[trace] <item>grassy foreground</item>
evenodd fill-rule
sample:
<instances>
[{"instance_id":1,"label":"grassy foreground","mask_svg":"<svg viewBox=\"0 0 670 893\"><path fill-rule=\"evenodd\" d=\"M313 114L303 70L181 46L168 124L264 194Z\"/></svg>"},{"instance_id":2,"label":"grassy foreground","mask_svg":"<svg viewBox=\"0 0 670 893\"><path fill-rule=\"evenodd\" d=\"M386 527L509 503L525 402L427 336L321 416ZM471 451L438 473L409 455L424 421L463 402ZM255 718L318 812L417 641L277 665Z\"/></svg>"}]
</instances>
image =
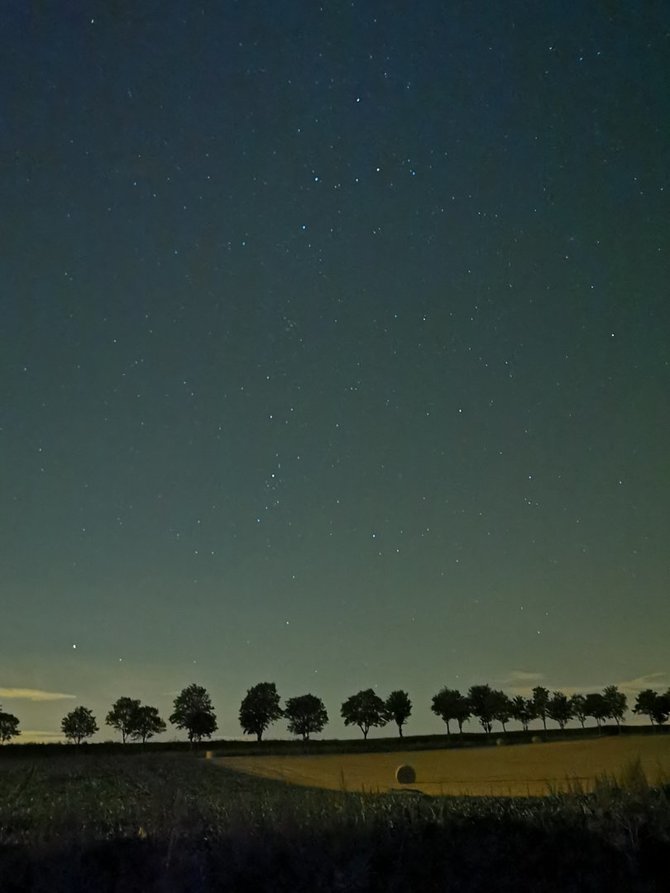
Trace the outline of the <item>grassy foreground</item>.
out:
<instances>
[{"instance_id":1,"label":"grassy foreground","mask_svg":"<svg viewBox=\"0 0 670 893\"><path fill-rule=\"evenodd\" d=\"M626 767L638 761L650 783L656 785L670 780L670 737L631 735L496 747L433 750L390 753L365 753L316 756L297 756L272 755L244 757L225 757L219 762L227 767L301 785L351 791L386 792L403 788L395 782L395 770L401 763L409 763L416 771L416 781L410 787L430 795L509 796L542 796L552 791L584 790L591 791L603 775L619 777Z\"/></svg>"},{"instance_id":2,"label":"grassy foreground","mask_svg":"<svg viewBox=\"0 0 670 893\"><path fill-rule=\"evenodd\" d=\"M666 889L670 857L670 791L648 788L640 771L630 771L625 787L602 783L594 794L532 798L434 798L406 793L381 796L309 789L237 773L185 754L98 755L94 752L35 760L0 759L0 889L3 893L95 891L101 893L196 891L428 891L623 891L637 893Z\"/></svg>"}]
</instances>

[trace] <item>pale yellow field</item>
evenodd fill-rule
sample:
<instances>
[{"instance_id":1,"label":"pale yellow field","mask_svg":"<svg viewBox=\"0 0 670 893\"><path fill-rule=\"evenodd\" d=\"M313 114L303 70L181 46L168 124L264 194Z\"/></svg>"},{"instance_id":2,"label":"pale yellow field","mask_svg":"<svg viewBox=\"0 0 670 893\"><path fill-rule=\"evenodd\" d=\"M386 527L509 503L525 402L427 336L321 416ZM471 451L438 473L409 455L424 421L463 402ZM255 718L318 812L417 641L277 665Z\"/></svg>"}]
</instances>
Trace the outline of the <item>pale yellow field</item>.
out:
<instances>
[{"instance_id":1,"label":"pale yellow field","mask_svg":"<svg viewBox=\"0 0 670 893\"><path fill-rule=\"evenodd\" d=\"M224 766L301 785L353 791L384 792L408 787L428 794L520 796L548 794L551 788L564 790L576 779L588 790L597 776L605 773L616 776L638 757L649 781L653 784L670 779L670 736L625 736L586 740L460 749L339 755L223 757L216 760ZM416 782L406 786L395 783L395 769L403 763L409 763L416 771Z\"/></svg>"}]
</instances>

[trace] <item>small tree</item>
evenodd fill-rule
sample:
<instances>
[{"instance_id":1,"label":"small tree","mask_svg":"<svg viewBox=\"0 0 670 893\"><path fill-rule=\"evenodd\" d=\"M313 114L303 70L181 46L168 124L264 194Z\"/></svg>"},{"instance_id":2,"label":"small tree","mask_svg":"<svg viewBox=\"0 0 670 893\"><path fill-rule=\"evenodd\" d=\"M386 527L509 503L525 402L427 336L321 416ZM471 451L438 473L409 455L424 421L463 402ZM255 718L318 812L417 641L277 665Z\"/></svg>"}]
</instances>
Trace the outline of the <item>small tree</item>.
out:
<instances>
[{"instance_id":1,"label":"small tree","mask_svg":"<svg viewBox=\"0 0 670 893\"><path fill-rule=\"evenodd\" d=\"M501 723L503 733L506 733L506 725L512 716L512 703L507 694L499 690L492 690L494 704L493 711L493 718Z\"/></svg>"},{"instance_id":2,"label":"small tree","mask_svg":"<svg viewBox=\"0 0 670 893\"><path fill-rule=\"evenodd\" d=\"M527 733L529 724L536 716L533 701L522 696L518 695L512 699L511 706L512 717L516 720L521 723L523 730Z\"/></svg>"},{"instance_id":3,"label":"small tree","mask_svg":"<svg viewBox=\"0 0 670 893\"><path fill-rule=\"evenodd\" d=\"M371 727L383 727L388 720L385 703L372 689L366 689L351 696L341 705L341 715L344 720L345 725L355 725L360 728L366 740Z\"/></svg>"},{"instance_id":4,"label":"small tree","mask_svg":"<svg viewBox=\"0 0 670 893\"><path fill-rule=\"evenodd\" d=\"M662 726L668 720L670 713L670 691L664 695L660 694L652 689L647 689L640 692L637 696L633 712L639 715L647 715L652 725Z\"/></svg>"},{"instance_id":5,"label":"small tree","mask_svg":"<svg viewBox=\"0 0 670 893\"><path fill-rule=\"evenodd\" d=\"M469 689L468 698L471 708L472 714L479 718L481 726L488 735L492 729L492 724L495 718L496 706L497 701L496 694L488 684L473 686Z\"/></svg>"},{"instance_id":6,"label":"small tree","mask_svg":"<svg viewBox=\"0 0 670 893\"><path fill-rule=\"evenodd\" d=\"M537 717L541 718L545 732L546 730L546 725L547 711L550 695L549 690L541 686L536 686L532 691L534 709Z\"/></svg>"},{"instance_id":7,"label":"small tree","mask_svg":"<svg viewBox=\"0 0 670 893\"><path fill-rule=\"evenodd\" d=\"M458 723L459 731L462 735L462 729L463 723L469 719L472 714L471 706L468 700L460 691L451 689L447 687L443 687L437 694L433 696L431 710L445 722L447 730L447 734L450 735L450 721L453 720Z\"/></svg>"},{"instance_id":8,"label":"small tree","mask_svg":"<svg viewBox=\"0 0 670 893\"><path fill-rule=\"evenodd\" d=\"M134 740L140 740L144 745L149 738L166 731L166 725L164 721L160 716L157 708L149 705L138 705L132 717L129 733Z\"/></svg>"},{"instance_id":9,"label":"small tree","mask_svg":"<svg viewBox=\"0 0 670 893\"><path fill-rule=\"evenodd\" d=\"M627 709L627 697L624 693L620 691L616 685L611 685L603 689L603 696L607 710L607 717L614 719L618 728Z\"/></svg>"},{"instance_id":10,"label":"small tree","mask_svg":"<svg viewBox=\"0 0 670 893\"><path fill-rule=\"evenodd\" d=\"M558 723L560 729L563 731L567 723L573 716L572 705L571 701L563 692L554 691L547 705L547 714L549 718Z\"/></svg>"},{"instance_id":11,"label":"small tree","mask_svg":"<svg viewBox=\"0 0 670 893\"><path fill-rule=\"evenodd\" d=\"M308 740L311 733L320 733L328 722L328 715L323 701L312 693L287 699L283 713L288 721L288 729L291 734L302 736L302 740Z\"/></svg>"},{"instance_id":12,"label":"small tree","mask_svg":"<svg viewBox=\"0 0 670 893\"><path fill-rule=\"evenodd\" d=\"M140 700L133 699L129 697L121 697L114 703L105 720L106 724L120 731L122 736L122 741L124 744L132 729L133 719L135 711L140 707Z\"/></svg>"},{"instance_id":13,"label":"small tree","mask_svg":"<svg viewBox=\"0 0 670 893\"><path fill-rule=\"evenodd\" d=\"M573 717L577 719L580 723L582 728L584 729L586 717L589 715L586 709L586 699L584 695L575 692L570 698L570 704Z\"/></svg>"},{"instance_id":14,"label":"small tree","mask_svg":"<svg viewBox=\"0 0 670 893\"><path fill-rule=\"evenodd\" d=\"M74 743L79 744L87 738L91 737L99 730L94 715L90 709L82 706L79 706L65 716L61 722L61 728L65 736Z\"/></svg>"},{"instance_id":15,"label":"small tree","mask_svg":"<svg viewBox=\"0 0 670 893\"><path fill-rule=\"evenodd\" d=\"M600 729L604 720L609 715L607 703L601 693L588 693L585 697L584 709L587 716L592 716L596 721L598 729Z\"/></svg>"},{"instance_id":16,"label":"small tree","mask_svg":"<svg viewBox=\"0 0 670 893\"><path fill-rule=\"evenodd\" d=\"M205 688L192 683L191 685L183 689L174 701L174 710L169 719L170 723L181 729L186 729L190 743L199 742L204 738L209 738L217 728L216 718L209 695Z\"/></svg>"},{"instance_id":17,"label":"small tree","mask_svg":"<svg viewBox=\"0 0 670 893\"><path fill-rule=\"evenodd\" d=\"M412 703L407 693L402 690L395 690L388 695L385 704L388 717L394 721L398 727L399 737L403 737L402 727L406 722L410 715L412 710Z\"/></svg>"},{"instance_id":18,"label":"small tree","mask_svg":"<svg viewBox=\"0 0 670 893\"><path fill-rule=\"evenodd\" d=\"M245 734L256 734L258 742L262 740L263 733L271 723L280 718L283 714L280 704L280 698L274 683L262 682L249 689L241 704L239 712L239 722Z\"/></svg>"},{"instance_id":19,"label":"small tree","mask_svg":"<svg viewBox=\"0 0 670 893\"><path fill-rule=\"evenodd\" d=\"M20 735L19 724L19 719L12 714L3 711L0 706L0 743L3 743L12 739L12 738Z\"/></svg>"}]
</instances>

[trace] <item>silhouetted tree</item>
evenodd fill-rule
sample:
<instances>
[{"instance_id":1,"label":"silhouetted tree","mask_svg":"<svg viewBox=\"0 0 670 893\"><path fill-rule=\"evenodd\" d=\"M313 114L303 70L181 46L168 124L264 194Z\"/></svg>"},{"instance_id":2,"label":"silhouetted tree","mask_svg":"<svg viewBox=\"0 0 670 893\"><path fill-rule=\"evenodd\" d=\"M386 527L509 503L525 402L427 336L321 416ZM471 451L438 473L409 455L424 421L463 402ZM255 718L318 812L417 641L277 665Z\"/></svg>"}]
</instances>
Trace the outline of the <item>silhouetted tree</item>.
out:
<instances>
[{"instance_id":1,"label":"silhouetted tree","mask_svg":"<svg viewBox=\"0 0 670 893\"><path fill-rule=\"evenodd\" d=\"M546 732L546 725L547 709L550 697L549 690L541 686L535 686L532 691L534 709L537 717L538 717L542 720L544 729Z\"/></svg>"},{"instance_id":2,"label":"silhouetted tree","mask_svg":"<svg viewBox=\"0 0 670 893\"><path fill-rule=\"evenodd\" d=\"M575 693L570 698L570 702L572 714L580 723L582 728L584 729L586 717L589 715L586 709L586 700L584 694Z\"/></svg>"},{"instance_id":3,"label":"silhouetted tree","mask_svg":"<svg viewBox=\"0 0 670 893\"><path fill-rule=\"evenodd\" d=\"M280 704L280 698L274 683L266 682L261 682L250 688L242 701L239 712L239 722L245 734L256 734L258 742L262 740L263 733L271 723L280 718L283 714Z\"/></svg>"},{"instance_id":4,"label":"silhouetted tree","mask_svg":"<svg viewBox=\"0 0 670 893\"><path fill-rule=\"evenodd\" d=\"M131 725L129 733L134 740L139 740L144 744L150 738L165 731L167 726L164 721L160 716L157 708L151 705L138 705L131 719Z\"/></svg>"},{"instance_id":5,"label":"silhouetted tree","mask_svg":"<svg viewBox=\"0 0 670 893\"><path fill-rule=\"evenodd\" d=\"M345 725L355 725L360 728L366 740L370 727L382 727L387 723L388 719L384 702L372 689L366 689L351 696L341 705L341 715L344 720Z\"/></svg>"},{"instance_id":6,"label":"silhouetted tree","mask_svg":"<svg viewBox=\"0 0 670 893\"><path fill-rule=\"evenodd\" d=\"M395 690L390 693L386 700L385 705L388 717L394 721L398 728L399 736L403 737L402 727L406 722L410 715L412 710L412 704L408 694L402 690Z\"/></svg>"},{"instance_id":7,"label":"silhouetted tree","mask_svg":"<svg viewBox=\"0 0 670 893\"><path fill-rule=\"evenodd\" d=\"M511 704L512 717L521 723L523 730L527 732L529 724L532 720L536 718L536 713L532 699L528 699L518 695L513 698Z\"/></svg>"},{"instance_id":8,"label":"silhouetted tree","mask_svg":"<svg viewBox=\"0 0 670 893\"><path fill-rule=\"evenodd\" d=\"M567 723L573 716L572 705L571 700L562 692L558 691L554 691L547 705L547 714L549 718L558 723L560 729L563 731Z\"/></svg>"},{"instance_id":9,"label":"silhouetted tree","mask_svg":"<svg viewBox=\"0 0 670 893\"><path fill-rule=\"evenodd\" d=\"M637 696L633 712L639 715L647 715L652 725L662 726L668 719L670 715L670 690L664 695L657 692L651 689L647 689L640 692Z\"/></svg>"},{"instance_id":10,"label":"silhouetted tree","mask_svg":"<svg viewBox=\"0 0 670 893\"><path fill-rule=\"evenodd\" d=\"M0 742L3 743L12 739L12 738L20 735L19 724L19 719L14 715L3 711L0 706Z\"/></svg>"},{"instance_id":11,"label":"silhouetted tree","mask_svg":"<svg viewBox=\"0 0 670 893\"><path fill-rule=\"evenodd\" d=\"M506 725L512 716L512 704L511 700L505 692L498 690L492 690L494 704L493 715L494 719L500 722L504 733L506 733Z\"/></svg>"},{"instance_id":12,"label":"silhouetted tree","mask_svg":"<svg viewBox=\"0 0 670 893\"><path fill-rule=\"evenodd\" d=\"M611 685L604 688L603 692L603 696L607 709L607 717L614 719L618 728L627 709L627 697L624 693L620 691L616 685Z\"/></svg>"},{"instance_id":13,"label":"silhouetted tree","mask_svg":"<svg viewBox=\"0 0 670 893\"><path fill-rule=\"evenodd\" d=\"M133 715L140 705L140 700L133 699L129 697L120 697L112 706L105 719L106 724L120 731L122 736L122 741L124 744L132 729Z\"/></svg>"},{"instance_id":14,"label":"silhouetted tree","mask_svg":"<svg viewBox=\"0 0 670 893\"><path fill-rule=\"evenodd\" d=\"M496 694L488 684L473 686L469 689L468 698L472 714L479 718L480 723L487 734L491 733L492 723L495 718L496 706L497 701Z\"/></svg>"},{"instance_id":15,"label":"silhouetted tree","mask_svg":"<svg viewBox=\"0 0 670 893\"><path fill-rule=\"evenodd\" d=\"M431 710L445 722L447 730L447 734L450 735L450 721L453 720L457 722L459 727L459 732L462 733L462 724L469 719L472 714L471 706L468 700L460 691L451 689L447 687L443 687L437 694L433 696Z\"/></svg>"},{"instance_id":16,"label":"silhouetted tree","mask_svg":"<svg viewBox=\"0 0 670 893\"><path fill-rule=\"evenodd\" d=\"M291 734L302 736L303 740L308 740L311 733L320 733L328 722L328 716L323 700L311 694L299 696L287 699L284 711L284 715L288 721L288 729Z\"/></svg>"},{"instance_id":17,"label":"silhouetted tree","mask_svg":"<svg viewBox=\"0 0 670 893\"><path fill-rule=\"evenodd\" d=\"M600 729L604 720L609 716L608 707L606 701L601 693L588 693L585 697L584 709L587 716L592 716L596 721L597 727Z\"/></svg>"},{"instance_id":18,"label":"silhouetted tree","mask_svg":"<svg viewBox=\"0 0 670 893\"><path fill-rule=\"evenodd\" d=\"M209 695L205 688L196 684L192 684L182 690L174 701L174 710L169 719L170 723L181 729L187 730L190 743L201 741L204 738L209 738L217 728L216 718Z\"/></svg>"},{"instance_id":19,"label":"silhouetted tree","mask_svg":"<svg viewBox=\"0 0 670 893\"><path fill-rule=\"evenodd\" d=\"M85 739L91 737L99 730L94 715L90 709L83 706L79 706L65 716L61 722L61 728L65 736L74 743L79 744Z\"/></svg>"}]
</instances>

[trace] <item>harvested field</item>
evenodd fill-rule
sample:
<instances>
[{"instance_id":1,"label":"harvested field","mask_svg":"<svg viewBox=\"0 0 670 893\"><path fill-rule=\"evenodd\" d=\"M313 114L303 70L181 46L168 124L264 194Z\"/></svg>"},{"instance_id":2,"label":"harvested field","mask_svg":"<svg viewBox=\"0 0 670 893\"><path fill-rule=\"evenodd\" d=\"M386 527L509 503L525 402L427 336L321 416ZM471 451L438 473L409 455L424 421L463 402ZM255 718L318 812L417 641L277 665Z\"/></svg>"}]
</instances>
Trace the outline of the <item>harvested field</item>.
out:
<instances>
[{"instance_id":1,"label":"harvested field","mask_svg":"<svg viewBox=\"0 0 670 893\"><path fill-rule=\"evenodd\" d=\"M417 773L411 788L430 795L533 796L577 788L592 790L597 778L606 775L620 778L638 759L650 784L666 783L670 775L670 736L642 736L630 735L550 743L524 744L505 747L487 747L387 753L339 754L335 755L223 757L214 761L229 768L299 785L339 790L381 792L408 788L395 780L396 769L403 763L409 764Z\"/></svg>"}]
</instances>

